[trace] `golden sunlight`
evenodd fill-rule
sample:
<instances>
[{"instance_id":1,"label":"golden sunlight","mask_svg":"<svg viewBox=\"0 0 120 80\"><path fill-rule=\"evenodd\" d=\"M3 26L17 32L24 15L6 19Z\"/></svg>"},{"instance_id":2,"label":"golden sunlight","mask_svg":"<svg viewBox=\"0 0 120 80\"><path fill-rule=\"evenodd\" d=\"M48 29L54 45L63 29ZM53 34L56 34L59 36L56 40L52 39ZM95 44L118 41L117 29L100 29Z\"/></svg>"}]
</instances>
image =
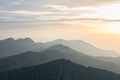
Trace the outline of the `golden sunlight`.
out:
<instances>
[{"instance_id":1,"label":"golden sunlight","mask_svg":"<svg viewBox=\"0 0 120 80\"><path fill-rule=\"evenodd\" d=\"M105 27L105 31L106 30L111 33L113 33L120 34L120 23L109 23L111 24L107 24L107 26Z\"/></svg>"}]
</instances>

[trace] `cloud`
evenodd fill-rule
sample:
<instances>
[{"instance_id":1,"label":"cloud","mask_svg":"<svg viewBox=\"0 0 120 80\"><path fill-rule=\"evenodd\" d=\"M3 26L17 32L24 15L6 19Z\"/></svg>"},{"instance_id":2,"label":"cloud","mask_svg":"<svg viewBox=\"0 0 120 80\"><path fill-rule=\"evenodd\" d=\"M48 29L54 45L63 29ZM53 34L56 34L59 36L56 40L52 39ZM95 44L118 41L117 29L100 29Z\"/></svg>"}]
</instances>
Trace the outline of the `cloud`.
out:
<instances>
[{"instance_id":1,"label":"cloud","mask_svg":"<svg viewBox=\"0 0 120 80\"><path fill-rule=\"evenodd\" d=\"M13 9L11 10L15 9L13 10L24 9L38 9L42 6L50 4L53 5L62 5L72 7L88 6L93 6L105 4L109 4L115 2L119 2L119 0L43 0L45 1L41 0L0 0L0 8L3 9Z\"/></svg>"},{"instance_id":2,"label":"cloud","mask_svg":"<svg viewBox=\"0 0 120 80\"><path fill-rule=\"evenodd\" d=\"M0 21L3 23L4 22L8 22L8 23L10 22L15 23L16 21L16 25L18 23L25 22L29 23L33 22L31 23L41 22L46 23L46 21L49 22L56 22L54 23L58 22L56 23L61 22L59 23L66 21L72 22L77 21L82 23L91 22L97 22L101 23L110 22L120 22L120 19L116 19L104 18L96 16L91 16L96 14L94 13L96 12L91 13L91 14L88 12L83 12L85 11L78 9L80 8L75 8L69 9L71 8L66 8L66 10L62 10L62 11L58 9L56 9L60 11L47 11L49 12L45 11L47 12L35 11L22 11L24 10L20 11L0 11L0 15L3 15L0 17ZM88 15L90 16L85 16Z\"/></svg>"},{"instance_id":3,"label":"cloud","mask_svg":"<svg viewBox=\"0 0 120 80\"><path fill-rule=\"evenodd\" d=\"M118 11L119 7L118 8L119 4L115 5L117 4L107 5L97 6L95 5L100 4L101 5L104 1L104 3L108 3L113 2L118 0L115 0L80 0L56 0L45 0L41 2L41 0L15 0L17 1L11 0L12 1L5 0L1 0L0 11L0 24L4 24L3 23L7 24L11 24L28 23L34 23L32 24L41 23L45 23L46 25L46 21L48 23L64 23L66 21L67 23L67 21L71 23L73 22L86 23L92 23L96 22L100 23L113 22L120 22L120 18L119 16L120 12ZM73 6L74 3L76 6ZM79 5L78 7L77 5L78 3ZM5 5L2 4L4 3ZM111 13L112 11L112 15Z\"/></svg>"},{"instance_id":4,"label":"cloud","mask_svg":"<svg viewBox=\"0 0 120 80\"><path fill-rule=\"evenodd\" d=\"M47 0L52 2L50 3L56 5L57 5L61 4L59 5L64 5L72 7L79 6L93 6L98 5L107 4L115 2L119 2L119 0L56 0L58 1L54 0ZM67 4L66 5L66 3L67 3Z\"/></svg>"}]
</instances>

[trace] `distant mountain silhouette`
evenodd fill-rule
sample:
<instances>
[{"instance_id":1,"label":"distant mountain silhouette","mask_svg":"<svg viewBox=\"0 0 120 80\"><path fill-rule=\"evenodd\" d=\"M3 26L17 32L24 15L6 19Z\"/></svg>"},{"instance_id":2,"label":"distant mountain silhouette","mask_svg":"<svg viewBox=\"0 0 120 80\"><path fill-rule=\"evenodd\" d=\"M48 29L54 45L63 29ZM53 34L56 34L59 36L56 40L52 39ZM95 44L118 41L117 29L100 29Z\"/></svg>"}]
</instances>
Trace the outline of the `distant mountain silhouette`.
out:
<instances>
[{"instance_id":1,"label":"distant mountain silhouette","mask_svg":"<svg viewBox=\"0 0 120 80\"><path fill-rule=\"evenodd\" d=\"M101 61L102 60L98 60L93 57L85 55L85 54L78 52L66 46L64 46L60 44L61 45L56 45L49 48L45 50L43 50L39 52L27 52L17 55L1 59L0 60L0 72L17 68L25 67L29 66L36 65L48 62L53 60L60 59L64 58L72 61L78 64L83 64L81 65L89 66L102 69L105 69L113 72L120 73L120 66L117 65L113 63Z\"/></svg>"},{"instance_id":2,"label":"distant mountain silhouette","mask_svg":"<svg viewBox=\"0 0 120 80\"><path fill-rule=\"evenodd\" d=\"M115 64L120 65L120 57L95 57L98 59L103 61L115 63Z\"/></svg>"},{"instance_id":3,"label":"distant mountain silhouette","mask_svg":"<svg viewBox=\"0 0 120 80\"><path fill-rule=\"evenodd\" d=\"M38 47L34 41L29 38L22 39L22 38L15 40L11 38L9 38L5 40L1 40L0 43L0 58L11 56L20 54L21 53L28 51L36 50Z\"/></svg>"},{"instance_id":4,"label":"distant mountain silhouette","mask_svg":"<svg viewBox=\"0 0 120 80\"><path fill-rule=\"evenodd\" d=\"M59 39L52 41L48 42L43 45L44 48L47 48L54 45L61 44L69 47L75 50L83 53L91 56L101 56L114 57L120 56L120 54L114 51L110 50L106 50L100 49L86 42L79 40L69 40L69 41L61 39Z\"/></svg>"},{"instance_id":5,"label":"distant mountain silhouette","mask_svg":"<svg viewBox=\"0 0 120 80\"><path fill-rule=\"evenodd\" d=\"M91 56L108 56L106 57L120 56L120 54L116 52L107 50L104 50L97 48L90 44L80 40L71 40L67 41L62 39L55 40L50 42L43 43L39 42L37 43L32 40L33 39L28 38L22 39L22 38L15 40L12 38L7 38L9 39L1 40L0 43L0 58L11 56L16 55L23 53L27 51L37 51L37 52L41 50L46 49L50 47L55 45L60 44L67 46L75 50Z\"/></svg>"},{"instance_id":6,"label":"distant mountain silhouette","mask_svg":"<svg viewBox=\"0 0 120 80\"><path fill-rule=\"evenodd\" d=\"M88 67L84 67L86 66L76 64L68 60L62 59L58 60L56 60L51 62L47 62L49 63L34 66L28 67L12 70L5 72L1 73L0 76L0 80L120 80L120 75L104 70L95 68Z\"/></svg>"}]
</instances>

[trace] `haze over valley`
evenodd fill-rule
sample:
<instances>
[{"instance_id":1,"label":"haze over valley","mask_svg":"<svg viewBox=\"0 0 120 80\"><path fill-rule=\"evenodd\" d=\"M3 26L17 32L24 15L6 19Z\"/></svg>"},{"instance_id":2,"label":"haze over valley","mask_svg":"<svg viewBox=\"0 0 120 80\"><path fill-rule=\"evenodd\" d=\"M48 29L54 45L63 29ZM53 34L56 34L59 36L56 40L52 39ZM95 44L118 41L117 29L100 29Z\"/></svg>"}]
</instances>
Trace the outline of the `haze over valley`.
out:
<instances>
[{"instance_id":1,"label":"haze over valley","mask_svg":"<svg viewBox=\"0 0 120 80\"><path fill-rule=\"evenodd\" d=\"M0 80L120 80L120 9L120 0L0 0Z\"/></svg>"}]
</instances>

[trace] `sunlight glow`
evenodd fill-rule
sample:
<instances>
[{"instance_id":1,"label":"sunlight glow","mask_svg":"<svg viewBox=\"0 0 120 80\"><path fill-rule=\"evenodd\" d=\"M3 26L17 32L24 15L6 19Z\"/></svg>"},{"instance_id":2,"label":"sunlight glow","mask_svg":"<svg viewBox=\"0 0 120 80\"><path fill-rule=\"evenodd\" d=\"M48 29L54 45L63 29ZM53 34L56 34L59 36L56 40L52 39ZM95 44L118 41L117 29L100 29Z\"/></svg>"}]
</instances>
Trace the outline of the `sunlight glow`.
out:
<instances>
[{"instance_id":1,"label":"sunlight glow","mask_svg":"<svg viewBox=\"0 0 120 80\"><path fill-rule=\"evenodd\" d=\"M119 11L120 7L120 4L113 4L111 5L103 6L99 8L97 9L99 10L95 10L100 14L101 14L102 18L115 19L120 19L119 13L120 15L120 9Z\"/></svg>"},{"instance_id":2,"label":"sunlight glow","mask_svg":"<svg viewBox=\"0 0 120 80\"><path fill-rule=\"evenodd\" d=\"M107 24L107 26L105 28L108 32L113 33L115 33L120 34L120 23L109 23L111 24Z\"/></svg>"}]
</instances>

